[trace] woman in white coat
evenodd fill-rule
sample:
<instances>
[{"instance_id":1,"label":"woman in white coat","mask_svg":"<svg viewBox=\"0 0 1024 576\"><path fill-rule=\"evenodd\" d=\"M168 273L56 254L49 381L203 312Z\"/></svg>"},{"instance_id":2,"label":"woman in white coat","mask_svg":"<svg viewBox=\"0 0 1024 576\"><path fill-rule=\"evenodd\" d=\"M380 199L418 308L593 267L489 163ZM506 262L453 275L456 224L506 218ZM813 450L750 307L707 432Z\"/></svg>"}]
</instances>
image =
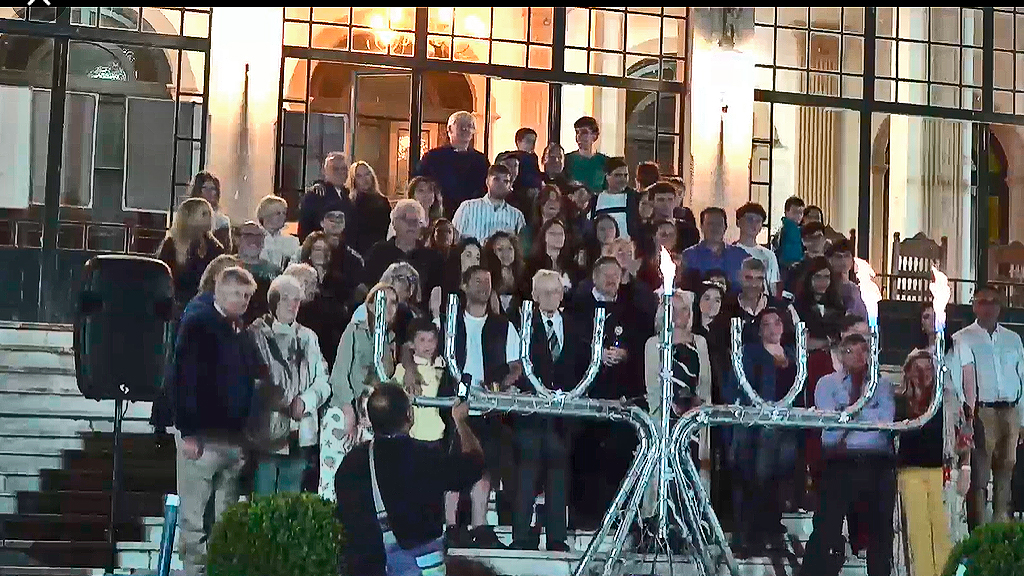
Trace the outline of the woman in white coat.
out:
<instances>
[{"instance_id":1,"label":"woman in white coat","mask_svg":"<svg viewBox=\"0 0 1024 576\"><path fill-rule=\"evenodd\" d=\"M284 492L299 492L310 457L310 449L318 444L318 410L327 400L331 392L326 365L315 333L295 320L305 293L302 283L291 275L282 275L273 280L268 291L269 313L255 320L249 328L269 370L269 377L258 382L256 391L257 405L250 420L248 435L256 450L255 494L262 495Z\"/></svg>"}]
</instances>

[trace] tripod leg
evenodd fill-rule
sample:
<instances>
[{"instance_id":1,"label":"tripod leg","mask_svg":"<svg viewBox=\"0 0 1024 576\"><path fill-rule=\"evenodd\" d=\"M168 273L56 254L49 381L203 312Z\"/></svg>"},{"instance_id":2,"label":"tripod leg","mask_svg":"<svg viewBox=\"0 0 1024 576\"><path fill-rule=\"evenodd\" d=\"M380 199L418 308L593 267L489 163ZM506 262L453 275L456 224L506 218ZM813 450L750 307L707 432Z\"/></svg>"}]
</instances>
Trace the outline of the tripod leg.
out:
<instances>
[{"instance_id":1,"label":"tripod leg","mask_svg":"<svg viewBox=\"0 0 1024 576\"><path fill-rule=\"evenodd\" d=\"M110 553L110 557L107 572L113 574L118 564L116 528L118 512L121 470L121 439L122 417L124 400L122 396L118 396L115 400L115 407L113 427L113 465L111 491L111 503L107 536Z\"/></svg>"}]
</instances>

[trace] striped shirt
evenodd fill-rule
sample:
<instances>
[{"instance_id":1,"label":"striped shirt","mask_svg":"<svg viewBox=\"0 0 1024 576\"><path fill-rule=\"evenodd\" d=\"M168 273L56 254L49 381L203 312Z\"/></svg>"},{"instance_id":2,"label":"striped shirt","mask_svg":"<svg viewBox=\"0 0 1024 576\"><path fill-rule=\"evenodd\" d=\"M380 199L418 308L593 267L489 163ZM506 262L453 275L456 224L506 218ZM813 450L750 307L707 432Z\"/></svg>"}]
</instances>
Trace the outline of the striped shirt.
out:
<instances>
[{"instance_id":1,"label":"striped shirt","mask_svg":"<svg viewBox=\"0 0 1024 576\"><path fill-rule=\"evenodd\" d=\"M481 243L486 241L490 236L499 231L507 231L517 235L525 225L525 217L521 211L502 200L496 203L487 197L465 200L455 212L452 222L453 226L463 238L469 237L477 239Z\"/></svg>"}]
</instances>

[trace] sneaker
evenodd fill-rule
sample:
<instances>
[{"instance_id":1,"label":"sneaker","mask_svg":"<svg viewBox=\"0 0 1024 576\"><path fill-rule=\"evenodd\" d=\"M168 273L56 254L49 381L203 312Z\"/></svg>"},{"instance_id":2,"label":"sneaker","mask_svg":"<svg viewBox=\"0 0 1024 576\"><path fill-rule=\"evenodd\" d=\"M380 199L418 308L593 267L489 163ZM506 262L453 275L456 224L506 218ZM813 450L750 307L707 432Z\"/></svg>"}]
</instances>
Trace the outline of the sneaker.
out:
<instances>
[{"instance_id":1,"label":"sneaker","mask_svg":"<svg viewBox=\"0 0 1024 576\"><path fill-rule=\"evenodd\" d=\"M505 549L506 547L500 542L491 526L484 525L478 526L470 530L470 535L472 539L471 547L475 548L496 549Z\"/></svg>"}]
</instances>

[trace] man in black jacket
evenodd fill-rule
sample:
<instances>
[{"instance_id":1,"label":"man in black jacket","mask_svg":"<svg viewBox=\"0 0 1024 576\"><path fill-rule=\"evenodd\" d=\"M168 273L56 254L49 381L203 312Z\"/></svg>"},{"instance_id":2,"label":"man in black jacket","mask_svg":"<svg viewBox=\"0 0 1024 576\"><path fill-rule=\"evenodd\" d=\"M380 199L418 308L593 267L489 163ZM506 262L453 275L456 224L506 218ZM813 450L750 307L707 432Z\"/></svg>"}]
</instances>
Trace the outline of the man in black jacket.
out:
<instances>
[{"instance_id":1,"label":"man in black jacket","mask_svg":"<svg viewBox=\"0 0 1024 576\"><path fill-rule=\"evenodd\" d=\"M566 507L569 434L570 422L566 419L542 416L517 416L515 420L515 442L518 465L516 504L513 516L513 548L537 550L539 543L530 533L531 520L535 499L535 484L542 469L547 469L544 484L545 503L546 551L567 551L565 511ZM547 388L559 390L571 390L577 383L582 371L584 352L589 352L583 331L573 317L562 313L561 307L564 290L559 274L551 270L539 270L533 278L533 299L536 304L530 348L535 373ZM534 388L524 377L520 382L520 388L527 393L534 393Z\"/></svg>"},{"instance_id":2,"label":"man in black jacket","mask_svg":"<svg viewBox=\"0 0 1024 576\"><path fill-rule=\"evenodd\" d=\"M330 152L325 159L323 169L323 179L315 181L305 192L300 203L300 213L298 225L298 236L301 243L311 233L322 229L321 222L326 214L328 205L340 203L347 219L351 221L355 221L355 209L346 186L350 165L348 158L341 152Z\"/></svg>"},{"instance_id":3,"label":"man in black jacket","mask_svg":"<svg viewBox=\"0 0 1024 576\"><path fill-rule=\"evenodd\" d=\"M243 431L252 401L253 385L261 366L256 348L241 320L256 286L251 273L240 267L230 267L221 272L216 281L213 304L204 304L191 315L183 317L177 337L175 355L175 425L177 429L177 487L181 500L179 525L181 532L180 551L187 575L204 574L206 540L213 526L204 526L204 515L210 499L214 501L214 522L227 507L237 501L239 495L238 476L244 464Z\"/></svg>"},{"instance_id":4,"label":"man in black jacket","mask_svg":"<svg viewBox=\"0 0 1024 576\"><path fill-rule=\"evenodd\" d=\"M444 492L465 489L481 478L484 456L480 444L468 423L469 405L457 402L451 413L461 449L455 453L444 450L431 443L414 440L408 435L413 423L413 413L409 398L399 386L384 385L377 388L368 399L367 411L374 433L374 463L378 488L389 525L399 547L406 551L426 550L441 537ZM335 477L339 516L346 530L348 573L366 576L386 576L387 559L383 537L376 513L369 468L370 460L369 445L364 443L352 449L342 462Z\"/></svg>"}]
</instances>

